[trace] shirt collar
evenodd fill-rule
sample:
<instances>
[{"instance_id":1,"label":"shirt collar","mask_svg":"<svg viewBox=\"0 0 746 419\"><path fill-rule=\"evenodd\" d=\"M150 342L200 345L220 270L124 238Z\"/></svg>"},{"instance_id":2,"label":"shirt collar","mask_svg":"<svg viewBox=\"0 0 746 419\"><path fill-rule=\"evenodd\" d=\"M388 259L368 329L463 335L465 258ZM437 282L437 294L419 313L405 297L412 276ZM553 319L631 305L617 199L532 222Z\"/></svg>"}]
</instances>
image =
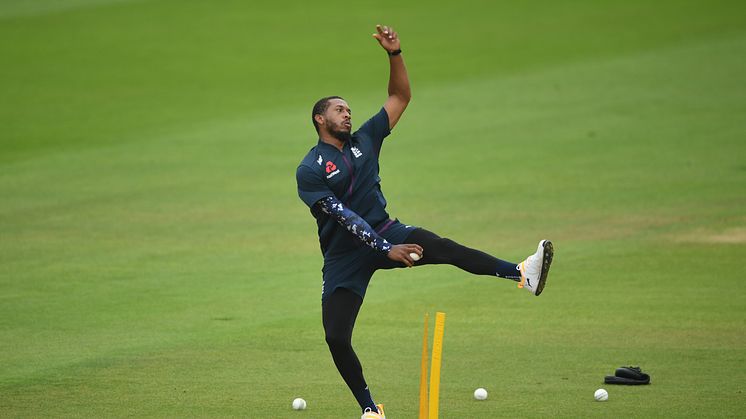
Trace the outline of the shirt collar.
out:
<instances>
[{"instance_id":1,"label":"shirt collar","mask_svg":"<svg viewBox=\"0 0 746 419\"><path fill-rule=\"evenodd\" d=\"M338 152L341 152L345 150L345 148L349 147L349 145L350 141L346 141L343 145L343 146L342 150L337 149L336 147L330 144L323 141L319 138L318 142L318 146L319 145L330 148L331 149Z\"/></svg>"}]
</instances>

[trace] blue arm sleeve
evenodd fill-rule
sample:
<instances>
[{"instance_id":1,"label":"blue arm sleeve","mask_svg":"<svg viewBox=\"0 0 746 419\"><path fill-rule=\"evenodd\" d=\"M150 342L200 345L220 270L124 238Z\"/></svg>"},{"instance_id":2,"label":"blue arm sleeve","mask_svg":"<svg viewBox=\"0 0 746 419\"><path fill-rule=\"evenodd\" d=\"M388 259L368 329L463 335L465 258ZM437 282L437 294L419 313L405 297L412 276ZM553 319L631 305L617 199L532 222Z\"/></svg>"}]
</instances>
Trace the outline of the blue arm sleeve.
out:
<instances>
[{"instance_id":1,"label":"blue arm sleeve","mask_svg":"<svg viewBox=\"0 0 746 419\"><path fill-rule=\"evenodd\" d=\"M366 245L383 253L387 253L391 249L392 245L383 238L378 235L365 220L353 211L347 208L334 196L327 196L317 202L321 210L333 218Z\"/></svg>"}]
</instances>

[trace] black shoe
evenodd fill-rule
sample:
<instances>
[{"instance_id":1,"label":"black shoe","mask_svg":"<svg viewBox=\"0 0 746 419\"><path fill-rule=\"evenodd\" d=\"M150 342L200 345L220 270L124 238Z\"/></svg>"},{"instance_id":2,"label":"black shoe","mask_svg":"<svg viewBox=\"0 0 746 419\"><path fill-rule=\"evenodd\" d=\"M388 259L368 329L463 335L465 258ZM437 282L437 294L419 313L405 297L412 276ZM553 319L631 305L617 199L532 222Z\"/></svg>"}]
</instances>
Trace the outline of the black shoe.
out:
<instances>
[{"instance_id":1,"label":"black shoe","mask_svg":"<svg viewBox=\"0 0 746 419\"><path fill-rule=\"evenodd\" d=\"M650 384L650 376L642 371L639 367L634 367L630 366L628 367L621 367L616 369L615 376L606 376L604 382L608 384L641 385Z\"/></svg>"}]
</instances>

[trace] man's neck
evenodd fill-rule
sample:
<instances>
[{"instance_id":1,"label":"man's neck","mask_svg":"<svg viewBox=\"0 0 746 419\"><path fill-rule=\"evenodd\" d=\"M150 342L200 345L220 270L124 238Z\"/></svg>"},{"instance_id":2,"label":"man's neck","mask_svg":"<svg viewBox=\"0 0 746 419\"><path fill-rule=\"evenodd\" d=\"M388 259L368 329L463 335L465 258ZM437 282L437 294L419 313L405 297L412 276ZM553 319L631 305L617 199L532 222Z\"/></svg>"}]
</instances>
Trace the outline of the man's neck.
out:
<instances>
[{"instance_id":1,"label":"man's neck","mask_svg":"<svg viewBox=\"0 0 746 419\"><path fill-rule=\"evenodd\" d=\"M320 140L325 143L329 144L335 147L342 152L345 142L338 139L326 133L321 133L320 136Z\"/></svg>"}]
</instances>

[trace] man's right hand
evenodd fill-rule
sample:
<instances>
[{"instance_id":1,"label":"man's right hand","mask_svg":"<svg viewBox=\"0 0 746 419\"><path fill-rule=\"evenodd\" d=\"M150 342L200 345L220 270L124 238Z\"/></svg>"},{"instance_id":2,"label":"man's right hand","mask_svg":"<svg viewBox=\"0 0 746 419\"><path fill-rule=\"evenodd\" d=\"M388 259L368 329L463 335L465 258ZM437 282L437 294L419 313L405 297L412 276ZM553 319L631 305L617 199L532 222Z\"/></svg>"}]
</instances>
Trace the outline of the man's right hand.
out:
<instances>
[{"instance_id":1,"label":"man's right hand","mask_svg":"<svg viewBox=\"0 0 746 419\"><path fill-rule=\"evenodd\" d=\"M422 258L423 254L423 248L416 244L398 244L400 245L395 245L388 251L387 257L392 260L403 263L408 267L412 267L414 265L415 261L411 258L410 253L415 253Z\"/></svg>"},{"instance_id":2,"label":"man's right hand","mask_svg":"<svg viewBox=\"0 0 746 419\"><path fill-rule=\"evenodd\" d=\"M376 25L377 33L374 33L373 36L380 44L386 51L390 53L395 51L400 50L400 41L398 38L398 34L391 27L379 25Z\"/></svg>"}]
</instances>

